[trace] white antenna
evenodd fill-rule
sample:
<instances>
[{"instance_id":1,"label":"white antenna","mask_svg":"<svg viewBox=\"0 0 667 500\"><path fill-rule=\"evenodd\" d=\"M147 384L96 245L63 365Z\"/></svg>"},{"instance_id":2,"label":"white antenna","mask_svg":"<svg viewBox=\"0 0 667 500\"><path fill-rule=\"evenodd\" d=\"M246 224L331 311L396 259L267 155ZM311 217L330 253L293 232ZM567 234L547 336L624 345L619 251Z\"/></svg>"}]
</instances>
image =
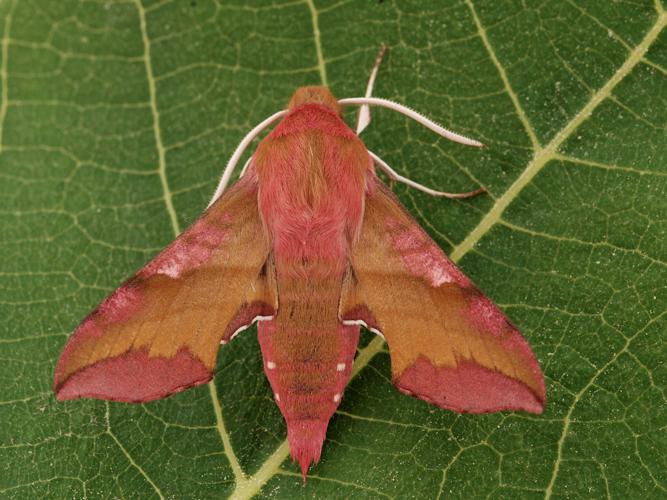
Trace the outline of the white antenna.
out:
<instances>
[{"instance_id":1,"label":"white antenna","mask_svg":"<svg viewBox=\"0 0 667 500\"><path fill-rule=\"evenodd\" d=\"M264 120L250 131L239 144L227 164L214 194L207 207L210 207L221 195L224 191L239 160L247 147L260 133L277 120L287 114L287 110L282 110L272 115Z\"/></svg>"},{"instance_id":2,"label":"white antenna","mask_svg":"<svg viewBox=\"0 0 667 500\"><path fill-rule=\"evenodd\" d=\"M385 99L373 97L360 97L358 98L349 98L341 99L337 102L342 105L346 105L350 104L357 105L373 105L385 107L401 113L409 117L430 129L440 135L450 140L466 145L477 147L484 147L483 143L459 134L445 128L414 110L401 104Z\"/></svg>"},{"instance_id":3,"label":"white antenna","mask_svg":"<svg viewBox=\"0 0 667 500\"><path fill-rule=\"evenodd\" d=\"M476 147L485 147L482 143L451 131L447 129L407 106L385 99L373 97L344 98L337 102L342 105L348 104L365 106L372 105L385 107L399 112L409 117L442 136L455 142ZM222 194L226 188L237 164L248 146L259 134L276 121L287 114L289 110L281 110L268 117L249 132L238 145L226 166L213 196L207 207L211 206ZM370 120L370 114L362 119L361 113L357 129L363 130ZM251 157L245 164L241 176L245 173L252 159ZM375 161L380 165L385 164L378 156L373 155ZM372 92L373 74L368 86ZM440 196L446 196L450 193L441 193ZM472 193L463 193L466 197ZM399 175L392 171L393 176Z\"/></svg>"}]
</instances>

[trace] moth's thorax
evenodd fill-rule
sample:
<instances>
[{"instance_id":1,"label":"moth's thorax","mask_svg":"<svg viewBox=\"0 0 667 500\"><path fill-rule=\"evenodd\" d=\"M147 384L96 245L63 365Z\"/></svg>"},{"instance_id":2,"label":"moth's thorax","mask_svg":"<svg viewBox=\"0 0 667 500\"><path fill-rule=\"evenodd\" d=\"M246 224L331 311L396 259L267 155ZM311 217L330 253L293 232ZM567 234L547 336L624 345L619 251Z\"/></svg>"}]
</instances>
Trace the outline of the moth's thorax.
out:
<instances>
[{"instance_id":1,"label":"moth's thorax","mask_svg":"<svg viewBox=\"0 0 667 500\"><path fill-rule=\"evenodd\" d=\"M363 213L366 178L370 170L370 158L363 143L338 115L322 104L307 103L294 108L259 146L253 160L253 165L259 184L259 208L266 227L270 235L278 269L285 267L291 272L302 275L339 273L347 258L349 246L358 234Z\"/></svg>"}]
</instances>

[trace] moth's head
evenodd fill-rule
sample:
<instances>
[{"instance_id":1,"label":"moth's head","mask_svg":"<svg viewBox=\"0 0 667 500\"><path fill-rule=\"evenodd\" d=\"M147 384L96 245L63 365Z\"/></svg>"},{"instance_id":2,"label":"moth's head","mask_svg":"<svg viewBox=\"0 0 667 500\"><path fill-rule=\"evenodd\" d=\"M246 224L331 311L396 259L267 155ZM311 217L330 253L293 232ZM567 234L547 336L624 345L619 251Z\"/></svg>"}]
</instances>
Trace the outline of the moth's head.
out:
<instances>
[{"instance_id":1,"label":"moth's head","mask_svg":"<svg viewBox=\"0 0 667 500\"><path fill-rule=\"evenodd\" d=\"M293 95L289 103L288 108L290 111L301 105L308 104L317 104L322 105L339 115L341 115L341 108L336 99L326 86L305 86L297 89Z\"/></svg>"}]
</instances>

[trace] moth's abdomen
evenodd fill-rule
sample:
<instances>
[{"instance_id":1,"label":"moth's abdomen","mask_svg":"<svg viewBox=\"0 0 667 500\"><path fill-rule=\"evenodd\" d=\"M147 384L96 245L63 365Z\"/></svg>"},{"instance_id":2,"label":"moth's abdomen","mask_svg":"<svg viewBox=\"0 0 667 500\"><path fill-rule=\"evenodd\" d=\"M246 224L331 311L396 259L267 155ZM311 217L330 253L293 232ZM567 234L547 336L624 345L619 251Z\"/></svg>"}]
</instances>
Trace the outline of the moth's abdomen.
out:
<instances>
[{"instance_id":1,"label":"moth's abdomen","mask_svg":"<svg viewBox=\"0 0 667 500\"><path fill-rule=\"evenodd\" d=\"M279 280L281 299L278 313L273 320L259 323L259 337L264 363L264 369L274 392L274 398L285 418L288 430L288 438L293 459L298 460L305 474L310 463L318 461L329 421L341 401L344 389L349 379L359 336L359 327L342 325L336 316L340 284L336 285L335 280Z\"/></svg>"}]
</instances>

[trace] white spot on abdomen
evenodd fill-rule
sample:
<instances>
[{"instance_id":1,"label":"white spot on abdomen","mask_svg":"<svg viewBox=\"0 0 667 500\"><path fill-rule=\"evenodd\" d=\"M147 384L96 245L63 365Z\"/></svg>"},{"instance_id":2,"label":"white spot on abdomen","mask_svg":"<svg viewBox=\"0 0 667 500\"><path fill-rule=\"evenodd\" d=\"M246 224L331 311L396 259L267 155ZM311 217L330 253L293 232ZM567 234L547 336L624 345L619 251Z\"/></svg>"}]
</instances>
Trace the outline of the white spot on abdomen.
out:
<instances>
[{"instance_id":1,"label":"white spot on abdomen","mask_svg":"<svg viewBox=\"0 0 667 500\"><path fill-rule=\"evenodd\" d=\"M336 367L337 371L341 372L345 370L346 366L346 364L344 363L338 363Z\"/></svg>"},{"instance_id":2,"label":"white spot on abdomen","mask_svg":"<svg viewBox=\"0 0 667 500\"><path fill-rule=\"evenodd\" d=\"M333 397L333 401L335 402L339 402L341 399L341 395L337 393Z\"/></svg>"},{"instance_id":3,"label":"white spot on abdomen","mask_svg":"<svg viewBox=\"0 0 667 500\"><path fill-rule=\"evenodd\" d=\"M280 401L280 397L278 393L274 393L274 397L276 401Z\"/></svg>"},{"instance_id":4,"label":"white spot on abdomen","mask_svg":"<svg viewBox=\"0 0 667 500\"><path fill-rule=\"evenodd\" d=\"M267 368L270 370L272 370L276 368L276 366L275 362L271 361L268 361L267 364Z\"/></svg>"}]
</instances>

